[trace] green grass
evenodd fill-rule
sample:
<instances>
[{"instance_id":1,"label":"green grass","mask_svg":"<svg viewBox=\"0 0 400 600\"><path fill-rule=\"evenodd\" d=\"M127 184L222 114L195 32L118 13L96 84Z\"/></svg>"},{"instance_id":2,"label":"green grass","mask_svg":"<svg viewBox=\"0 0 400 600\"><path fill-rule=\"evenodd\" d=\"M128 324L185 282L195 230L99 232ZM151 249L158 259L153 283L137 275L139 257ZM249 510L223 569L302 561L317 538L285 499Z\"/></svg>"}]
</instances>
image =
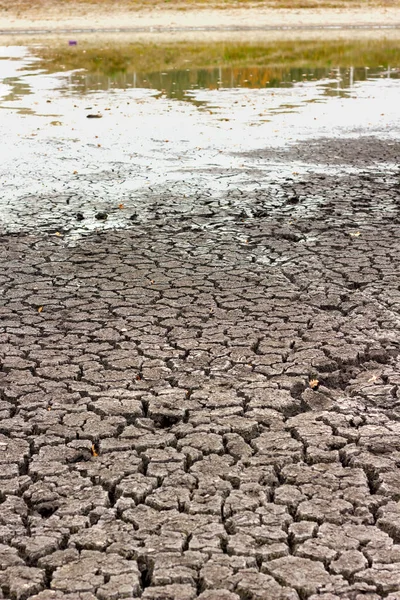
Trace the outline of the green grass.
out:
<instances>
[{"instance_id":1,"label":"green grass","mask_svg":"<svg viewBox=\"0 0 400 600\"><path fill-rule=\"evenodd\" d=\"M272 69L291 68L312 68L336 66L342 67L384 65L400 66L400 46L396 41L388 40L335 41L321 42L299 40L260 44L228 43L219 42L212 44L193 44L185 42L170 44L162 44L149 43L116 45L106 44L95 47L91 44L78 42L78 46L54 48L36 47L32 51L41 60L40 67L49 72L56 72L61 70L84 69L90 73L101 73L107 75L114 75L120 73L161 71L171 69L202 68L230 66L248 68L262 66Z\"/></svg>"}]
</instances>

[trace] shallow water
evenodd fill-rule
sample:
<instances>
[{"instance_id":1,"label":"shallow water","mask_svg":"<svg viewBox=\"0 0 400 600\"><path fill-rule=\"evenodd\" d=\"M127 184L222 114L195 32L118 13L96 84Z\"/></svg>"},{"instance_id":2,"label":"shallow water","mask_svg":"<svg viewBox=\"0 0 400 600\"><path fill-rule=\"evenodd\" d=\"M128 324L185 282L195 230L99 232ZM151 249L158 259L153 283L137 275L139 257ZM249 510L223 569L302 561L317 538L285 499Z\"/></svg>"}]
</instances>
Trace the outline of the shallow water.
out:
<instances>
[{"instance_id":1,"label":"shallow water","mask_svg":"<svg viewBox=\"0 0 400 600\"><path fill-rule=\"evenodd\" d=\"M240 52L226 47L205 53L204 49L181 48L173 54L172 50L159 48L149 57L143 49L112 48L81 50L82 45L68 47L66 39L65 46L54 52L45 47L0 47L0 132L6 147L0 169L3 187L0 209L5 231L39 230L74 234L106 227L124 227L146 222L156 205L180 202L184 211L193 211L199 203L199 194L210 194L218 198L234 186L243 191L263 186L273 186L308 173L341 174L354 172L358 167L311 154L306 161L290 157L286 160L274 153L273 149L287 149L297 143L321 138L365 135L397 140L400 132L400 54L392 42L354 50L355 46L325 48L307 45L290 49L287 45L259 48L240 46ZM100 212L108 213L105 222L94 217ZM272 150L267 159L260 156L266 147ZM165 65L165 56L169 56L170 68ZM395 164L386 164L389 173Z\"/></svg>"},{"instance_id":2,"label":"shallow water","mask_svg":"<svg viewBox=\"0 0 400 600\"><path fill-rule=\"evenodd\" d=\"M360 42L356 43L286 42L260 45L216 44L210 46L178 44L172 46L100 44L96 47L74 40L70 40L54 50L42 45L31 47L26 66L33 76L40 74L65 75L59 79L58 90L66 94L81 95L96 91L107 91L119 89L147 89L159 93L168 98L203 103L197 99L197 90L258 89L289 89L308 82L315 83L325 95L345 97L351 95L353 87L359 83L381 78L399 79L400 51L396 42L390 41ZM14 85L16 99L30 93L29 82L6 77L7 83ZM16 58L29 49L13 48L10 55ZM3 59L7 59L7 52L5 48Z\"/></svg>"}]
</instances>

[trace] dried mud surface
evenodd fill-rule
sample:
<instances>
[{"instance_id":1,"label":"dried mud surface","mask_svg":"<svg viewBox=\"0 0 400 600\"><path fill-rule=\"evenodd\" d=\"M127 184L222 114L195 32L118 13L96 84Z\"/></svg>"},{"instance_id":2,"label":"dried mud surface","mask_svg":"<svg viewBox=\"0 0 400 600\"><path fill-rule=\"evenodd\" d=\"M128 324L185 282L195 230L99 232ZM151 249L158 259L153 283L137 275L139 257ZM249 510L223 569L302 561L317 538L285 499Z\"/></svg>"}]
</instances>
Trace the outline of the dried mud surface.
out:
<instances>
[{"instance_id":1,"label":"dried mud surface","mask_svg":"<svg viewBox=\"0 0 400 600\"><path fill-rule=\"evenodd\" d=\"M328 139L282 153L282 160L308 159L349 162L357 168L353 174L332 176L317 174L264 185L252 193L233 186L223 198L215 198L204 186L186 200L167 189L158 199L148 195L127 228L93 233L73 241L44 232L2 235L0 282L2 297L0 439L0 586L3 598L15 600L112 600L117 598L231 600L400 600L400 465L399 246L400 172L387 170L378 157L384 152L386 162L397 163L399 145L362 137L350 144ZM312 379L319 380L319 388L309 387ZM258 159L268 161L268 151Z\"/></svg>"}]
</instances>

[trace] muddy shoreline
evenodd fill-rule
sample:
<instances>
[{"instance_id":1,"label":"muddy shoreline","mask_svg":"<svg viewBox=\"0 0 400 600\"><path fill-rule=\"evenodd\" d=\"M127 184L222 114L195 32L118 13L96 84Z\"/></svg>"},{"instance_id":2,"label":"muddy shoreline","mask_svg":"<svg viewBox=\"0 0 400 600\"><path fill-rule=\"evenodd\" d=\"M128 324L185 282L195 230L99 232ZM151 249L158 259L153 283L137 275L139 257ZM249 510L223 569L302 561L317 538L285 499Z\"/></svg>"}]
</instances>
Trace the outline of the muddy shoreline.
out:
<instances>
[{"instance_id":1,"label":"muddy shoreline","mask_svg":"<svg viewBox=\"0 0 400 600\"><path fill-rule=\"evenodd\" d=\"M33 600L68 600L68 594L83 589L92 600L110 598L124 587L133 599L236 600L245 597L282 600L302 597L357 600L366 589L374 600L396 600L400 591L400 516L398 504L399 376L398 248L400 172L385 166L399 161L399 145L361 136L349 149L347 142L329 139L293 148L286 158L291 163L296 155L331 163L333 155L342 165L349 161L358 171L346 176L318 174L290 178L279 185L261 183L251 194L236 184L219 199L204 184L185 199L172 188L143 195L131 227L93 233L72 242L62 233L2 235L1 434L3 536L2 586ZM349 564L356 564L356 577L349 576ZM260 165L271 159L268 154L259 154ZM385 162L375 162L383 149ZM208 180L220 173L209 171Z\"/></svg>"}]
</instances>

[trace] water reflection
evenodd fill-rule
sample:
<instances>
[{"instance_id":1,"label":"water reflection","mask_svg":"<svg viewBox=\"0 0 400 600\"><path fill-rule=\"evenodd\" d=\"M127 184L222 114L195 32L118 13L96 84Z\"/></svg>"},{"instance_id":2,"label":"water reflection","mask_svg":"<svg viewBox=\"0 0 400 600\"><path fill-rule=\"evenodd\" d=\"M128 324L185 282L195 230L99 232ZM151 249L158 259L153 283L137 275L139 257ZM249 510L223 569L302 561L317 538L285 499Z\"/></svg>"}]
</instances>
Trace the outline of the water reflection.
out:
<instances>
[{"instance_id":1,"label":"water reflection","mask_svg":"<svg viewBox=\"0 0 400 600\"><path fill-rule=\"evenodd\" d=\"M61 89L73 93L85 94L94 90L104 90L136 88L149 89L161 92L168 98L191 101L197 104L202 104L193 93L194 90L214 90L240 88L256 89L275 88L291 88L300 83L317 82L321 84L326 95L346 97L350 95L352 87L357 83L382 77L399 79L400 71L389 66L336 68L291 68L279 70L256 66L258 67L224 67L201 69L174 69L170 71L121 73L109 76L99 72L94 73L80 72L72 73L67 82L62 82Z\"/></svg>"},{"instance_id":2,"label":"water reflection","mask_svg":"<svg viewBox=\"0 0 400 600\"><path fill-rule=\"evenodd\" d=\"M56 90L63 95L86 95L92 92L115 90L144 89L164 97L189 102L198 106L211 105L203 92L226 90L272 90L298 88L305 90L312 87L318 92L306 102L318 101L329 96L350 97L354 87L363 82L380 78L398 79L400 75L400 48L396 42L389 40L374 41L334 42L303 41L291 42L276 42L262 45L217 43L211 46L182 44L168 45L141 44L85 46L84 42L70 48L67 43L55 49L44 46L33 47L15 55L15 49L0 48L0 63L1 67L0 87L4 90L0 106L22 110L16 104L31 93L35 86L47 91ZM280 110L294 110L296 103L281 105Z\"/></svg>"},{"instance_id":3,"label":"water reflection","mask_svg":"<svg viewBox=\"0 0 400 600\"><path fill-rule=\"evenodd\" d=\"M253 44L247 43L237 43L191 44L187 43L165 44L100 44L96 47L79 42L78 46L52 49L43 47L33 50L41 68L50 74L64 70L74 71L69 84L77 91L85 93L91 90L134 87L147 88L165 92L168 97L181 99L192 99L186 92L193 89L250 88L256 89L290 87L301 82L326 80L326 91L346 90L356 83L375 77L385 76L398 77L397 69L400 65L400 48L396 40L379 40L327 41L288 41Z\"/></svg>"}]
</instances>

